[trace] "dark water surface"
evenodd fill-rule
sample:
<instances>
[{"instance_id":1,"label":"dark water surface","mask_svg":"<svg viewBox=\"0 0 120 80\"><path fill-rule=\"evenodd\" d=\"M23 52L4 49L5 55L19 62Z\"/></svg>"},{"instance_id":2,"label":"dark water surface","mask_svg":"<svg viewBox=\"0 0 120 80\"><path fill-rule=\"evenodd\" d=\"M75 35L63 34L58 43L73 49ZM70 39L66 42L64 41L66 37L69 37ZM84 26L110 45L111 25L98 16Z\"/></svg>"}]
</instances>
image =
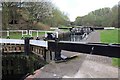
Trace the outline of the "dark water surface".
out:
<instances>
[{"instance_id":1,"label":"dark water surface","mask_svg":"<svg viewBox=\"0 0 120 80\"><path fill-rule=\"evenodd\" d=\"M78 42L82 40L82 38L83 40L82 35L70 35L66 37L65 36L62 40L61 38L61 41L77 41Z\"/></svg>"}]
</instances>

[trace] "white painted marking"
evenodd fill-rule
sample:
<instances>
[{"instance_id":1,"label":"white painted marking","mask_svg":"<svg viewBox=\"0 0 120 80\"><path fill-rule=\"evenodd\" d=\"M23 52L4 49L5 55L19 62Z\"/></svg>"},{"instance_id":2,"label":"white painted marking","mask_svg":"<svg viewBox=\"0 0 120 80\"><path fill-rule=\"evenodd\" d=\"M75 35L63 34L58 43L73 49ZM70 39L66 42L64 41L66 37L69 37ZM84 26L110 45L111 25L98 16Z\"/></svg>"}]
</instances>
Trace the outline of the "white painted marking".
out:
<instances>
[{"instance_id":1,"label":"white painted marking","mask_svg":"<svg viewBox=\"0 0 120 80\"><path fill-rule=\"evenodd\" d=\"M59 28L52 27L49 29L57 29Z\"/></svg>"},{"instance_id":2,"label":"white painted marking","mask_svg":"<svg viewBox=\"0 0 120 80\"><path fill-rule=\"evenodd\" d=\"M45 31L45 37L47 37L47 33Z\"/></svg>"},{"instance_id":3,"label":"white painted marking","mask_svg":"<svg viewBox=\"0 0 120 80\"><path fill-rule=\"evenodd\" d=\"M0 39L0 43L4 43L17 44L24 44L24 40L16 39ZM38 46L46 47L47 49L48 46L47 41L37 40L30 40L30 44Z\"/></svg>"},{"instance_id":4,"label":"white painted marking","mask_svg":"<svg viewBox=\"0 0 120 80\"><path fill-rule=\"evenodd\" d=\"M58 38L58 32L56 32L56 38Z\"/></svg>"},{"instance_id":5,"label":"white painted marking","mask_svg":"<svg viewBox=\"0 0 120 80\"><path fill-rule=\"evenodd\" d=\"M24 44L24 40L14 39L0 39L0 43L4 43L17 44Z\"/></svg>"},{"instance_id":6,"label":"white painted marking","mask_svg":"<svg viewBox=\"0 0 120 80\"><path fill-rule=\"evenodd\" d=\"M30 44L38 46L46 47L47 49L48 46L47 41L37 40L30 40Z\"/></svg>"},{"instance_id":7,"label":"white painted marking","mask_svg":"<svg viewBox=\"0 0 120 80\"><path fill-rule=\"evenodd\" d=\"M64 78L72 78L74 77L66 76L61 77Z\"/></svg>"},{"instance_id":8,"label":"white painted marking","mask_svg":"<svg viewBox=\"0 0 120 80\"><path fill-rule=\"evenodd\" d=\"M91 78L94 78L89 72L88 73Z\"/></svg>"},{"instance_id":9,"label":"white painted marking","mask_svg":"<svg viewBox=\"0 0 120 80\"><path fill-rule=\"evenodd\" d=\"M60 56L64 59L68 58L66 57L68 56L62 55Z\"/></svg>"},{"instance_id":10,"label":"white painted marking","mask_svg":"<svg viewBox=\"0 0 120 80\"><path fill-rule=\"evenodd\" d=\"M105 30L110 30L115 29L115 27L104 27Z\"/></svg>"},{"instance_id":11,"label":"white painted marking","mask_svg":"<svg viewBox=\"0 0 120 80\"><path fill-rule=\"evenodd\" d=\"M38 36L38 30L37 32L37 38Z\"/></svg>"},{"instance_id":12,"label":"white painted marking","mask_svg":"<svg viewBox=\"0 0 120 80\"><path fill-rule=\"evenodd\" d=\"M58 76L55 74L53 74L53 76Z\"/></svg>"},{"instance_id":13,"label":"white painted marking","mask_svg":"<svg viewBox=\"0 0 120 80\"><path fill-rule=\"evenodd\" d=\"M7 31L7 36L9 36L9 31Z\"/></svg>"}]
</instances>

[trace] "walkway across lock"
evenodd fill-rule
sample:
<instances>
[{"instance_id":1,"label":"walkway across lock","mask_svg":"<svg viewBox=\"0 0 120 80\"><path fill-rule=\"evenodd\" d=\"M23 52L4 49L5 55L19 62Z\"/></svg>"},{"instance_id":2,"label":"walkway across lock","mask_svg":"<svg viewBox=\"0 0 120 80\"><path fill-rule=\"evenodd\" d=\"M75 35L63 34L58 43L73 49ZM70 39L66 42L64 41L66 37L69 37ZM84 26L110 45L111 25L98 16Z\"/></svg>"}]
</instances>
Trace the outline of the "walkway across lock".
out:
<instances>
[{"instance_id":1,"label":"walkway across lock","mask_svg":"<svg viewBox=\"0 0 120 80\"><path fill-rule=\"evenodd\" d=\"M30 40L30 45L33 45L46 48L47 49L54 52L58 52L58 54L60 50L64 50L76 52L81 52L87 54L99 55L104 56L111 57L120 58L119 51L120 53L120 44L111 44L95 43L79 42L63 41L59 41L57 42L53 40L46 41L40 40ZM0 39L0 43L4 44L2 43L17 44L24 44L24 40L12 39Z\"/></svg>"}]
</instances>

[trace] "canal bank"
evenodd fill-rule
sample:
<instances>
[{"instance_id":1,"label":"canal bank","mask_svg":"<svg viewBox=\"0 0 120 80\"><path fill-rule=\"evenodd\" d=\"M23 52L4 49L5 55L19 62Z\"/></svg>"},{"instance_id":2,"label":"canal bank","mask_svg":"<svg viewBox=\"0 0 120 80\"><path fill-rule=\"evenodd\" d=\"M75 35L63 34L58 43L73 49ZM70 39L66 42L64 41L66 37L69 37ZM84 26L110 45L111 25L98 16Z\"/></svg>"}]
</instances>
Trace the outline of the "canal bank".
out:
<instances>
[{"instance_id":1,"label":"canal bank","mask_svg":"<svg viewBox=\"0 0 120 80\"><path fill-rule=\"evenodd\" d=\"M63 54L77 55L77 57L70 60L66 62L59 63L55 63L54 61L51 62L47 65L46 65L40 69L39 69L33 73L36 73L33 75L28 76L25 80L27 80L37 78L37 79L44 78L118 78L118 68L112 66L110 62L111 60L111 58L100 56L90 55L86 55L82 53L78 53L65 51L62 51L62 55Z\"/></svg>"}]
</instances>

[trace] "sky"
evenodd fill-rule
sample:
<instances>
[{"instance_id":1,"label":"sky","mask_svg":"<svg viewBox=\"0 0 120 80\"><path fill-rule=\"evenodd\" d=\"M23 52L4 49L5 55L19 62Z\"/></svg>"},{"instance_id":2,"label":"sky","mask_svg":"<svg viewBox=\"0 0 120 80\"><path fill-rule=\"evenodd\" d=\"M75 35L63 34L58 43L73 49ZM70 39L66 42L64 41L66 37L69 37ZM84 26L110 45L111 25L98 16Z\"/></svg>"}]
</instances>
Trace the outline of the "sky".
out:
<instances>
[{"instance_id":1,"label":"sky","mask_svg":"<svg viewBox=\"0 0 120 80\"><path fill-rule=\"evenodd\" d=\"M98 9L106 7L110 7L111 9L114 5L118 4L118 3L120 0L51 0L53 1L53 5L54 4L62 11L68 14L68 18L69 17L71 21L74 21L77 16L82 16L86 15L90 12L95 10Z\"/></svg>"}]
</instances>

